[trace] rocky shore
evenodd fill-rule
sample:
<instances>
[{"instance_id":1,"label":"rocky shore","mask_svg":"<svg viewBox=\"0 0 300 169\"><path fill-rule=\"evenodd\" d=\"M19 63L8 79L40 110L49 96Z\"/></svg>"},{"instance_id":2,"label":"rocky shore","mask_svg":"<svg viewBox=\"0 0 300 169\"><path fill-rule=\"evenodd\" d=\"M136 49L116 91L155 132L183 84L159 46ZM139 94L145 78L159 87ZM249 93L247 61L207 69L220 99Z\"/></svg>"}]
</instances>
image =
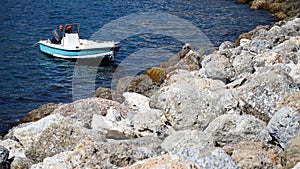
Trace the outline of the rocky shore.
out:
<instances>
[{"instance_id":1,"label":"rocky shore","mask_svg":"<svg viewBox=\"0 0 300 169\"><path fill-rule=\"evenodd\" d=\"M280 20L287 19L285 18L295 17L299 16L300 12L300 1L298 0L235 0L239 3L245 4L249 4L251 8L256 10L259 9L263 9L268 10L273 13L275 17L276 17Z\"/></svg>"},{"instance_id":2,"label":"rocky shore","mask_svg":"<svg viewBox=\"0 0 300 169\"><path fill-rule=\"evenodd\" d=\"M218 49L208 55L203 51L197 51L187 44L183 47L182 51L173 56L159 67L147 70L144 75L123 78L118 83L116 90L101 88L97 89L95 97L79 100L68 104L56 104L50 103L30 112L21 124L11 129L0 143L0 164L2 168L11 164L11 168L53 169L58 168L122 168L130 169L141 168L245 168L295 168L300 168L300 23L300 18L294 18L285 21L281 21L272 26L261 26L241 36L235 43L226 41L220 45Z\"/></svg>"}]
</instances>

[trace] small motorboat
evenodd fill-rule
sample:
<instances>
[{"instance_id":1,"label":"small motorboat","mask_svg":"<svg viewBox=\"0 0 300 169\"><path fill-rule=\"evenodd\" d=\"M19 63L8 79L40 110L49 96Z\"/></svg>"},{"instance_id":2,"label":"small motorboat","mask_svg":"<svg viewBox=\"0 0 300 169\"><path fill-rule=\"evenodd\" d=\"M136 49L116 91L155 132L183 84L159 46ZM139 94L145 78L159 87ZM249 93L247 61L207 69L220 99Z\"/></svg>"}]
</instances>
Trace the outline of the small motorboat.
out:
<instances>
[{"instance_id":1,"label":"small motorboat","mask_svg":"<svg viewBox=\"0 0 300 169\"><path fill-rule=\"evenodd\" d=\"M79 39L79 24L67 24L64 26L60 25L59 29L53 31L52 34L53 36L51 40L50 39L44 40L40 40L38 43L40 47L41 52L51 55L55 57L67 59L90 58L107 58L112 59L116 55L120 48L119 42L109 41L95 41L83 39Z\"/></svg>"}]
</instances>

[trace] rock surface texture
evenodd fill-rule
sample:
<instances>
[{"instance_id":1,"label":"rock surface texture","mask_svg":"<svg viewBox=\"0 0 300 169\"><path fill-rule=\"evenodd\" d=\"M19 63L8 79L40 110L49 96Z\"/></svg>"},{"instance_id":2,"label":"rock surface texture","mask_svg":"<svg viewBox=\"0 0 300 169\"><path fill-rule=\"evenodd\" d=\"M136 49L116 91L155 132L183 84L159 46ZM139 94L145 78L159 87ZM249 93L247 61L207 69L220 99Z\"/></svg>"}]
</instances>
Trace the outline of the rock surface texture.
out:
<instances>
[{"instance_id":1,"label":"rock surface texture","mask_svg":"<svg viewBox=\"0 0 300 169\"><path fill-rule=\"evenodd\" d=\"M262 26L242 35L236 43L230 42L224 42L214 51L208 54L202 51L196 51L190 45L185 45L182 50L160 66L147 70L144 74L133 77L125 77L118 82L116 90L100 88L96 91L95 97L79 100L66 104L51 104L45 105L31 112L23 123L11 129L0 143L0 167L43 169L68 168L72 169L91 168L124 168L128 169L143 168L212 168L216 169L261 168L271 168L278 169L299 168L300 162L300 64L300 18L291 18L277 23L272 26ZM283 12L283 8L291 9L287 2L292 1L276 1L254 0L251 8L269 8L277 13ZM291 11L281 15L293 15ZM240 0L241 3L248 3L248 0Z\"/></svg>"}]
</instances>

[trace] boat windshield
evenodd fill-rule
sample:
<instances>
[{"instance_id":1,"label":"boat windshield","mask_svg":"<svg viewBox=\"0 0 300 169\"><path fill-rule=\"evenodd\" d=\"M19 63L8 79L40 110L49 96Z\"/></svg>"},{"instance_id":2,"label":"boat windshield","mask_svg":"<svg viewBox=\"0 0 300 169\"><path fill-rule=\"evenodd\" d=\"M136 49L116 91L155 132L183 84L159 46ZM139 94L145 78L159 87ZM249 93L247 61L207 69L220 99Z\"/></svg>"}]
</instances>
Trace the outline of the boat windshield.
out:
<instances>
[{"instance_id":1,"label":"boat windshield","mask_svg":"<svg viewBox=\"0 0 300 169\"><path fill-rule=\"evenodd\" d=\"M66 24L64 28L64 32L67 33L79 33L79 24Z\"/></svg>"}]
</instances>

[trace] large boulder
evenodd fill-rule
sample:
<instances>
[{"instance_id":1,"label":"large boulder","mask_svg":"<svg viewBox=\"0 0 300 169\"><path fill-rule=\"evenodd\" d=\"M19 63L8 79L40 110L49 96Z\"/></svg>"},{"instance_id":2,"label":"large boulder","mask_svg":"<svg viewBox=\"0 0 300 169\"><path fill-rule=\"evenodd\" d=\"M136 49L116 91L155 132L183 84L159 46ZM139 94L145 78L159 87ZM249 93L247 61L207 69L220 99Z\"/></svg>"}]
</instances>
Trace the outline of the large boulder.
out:
<instances>
[{"instance_id":1,"label":"large boulder","mask_svg":"<svg viewBox=\"0 0 300 169\"><path fill-rule=\"evenodd\" d=\"M36 144L36 142L43 132L44 131L52 124L65 118L62 115L58 114L51 114L35 122L27 123L22 124L15 127L11 129L5 137L7 139L18 140L25 150L29 149L32 145Z\"/></svg>"},{"instance_id":2,"label":"large boulder","mask_svg":"<svg viewBox=\"0 0 300 169\"><path fill-rule=\"evenodd\" d=\"M40 168L49 168L50 165L53 168L61 168L62 166L66 168L112 168L123 167L134 164L135 162L143 160L147 158L155 157L162 154L162 150L159 146L161 142L157 137L146 137L142 138L125 140L108 140L105 142L101 142L88 138L81 140L73 151L66 151L51 157L46 158L43 162L33 165L31 169Z\"/></svg>"},{"instance_id":3,"label":"large boulder","mask_svg":"<svg viewBox=\"0 0 300 169\"><path fill-rule=\"evenodd\" d=\"M105 116L107 113L109 109L114 109L121 115L119 116L124 116L127 114L127 110L123 105L118 102L110 100L100 98L92 97L94 98L89 98L76 101L68 104L65 104L60 106L51 113L54 114L60 114L64 116L69 116L73 118L79 119L86 123L90 125L92 120L93 115L96 114Z\"/></svg>"},{"instance_id":4,"label":"large boulder","mask_svg":"<svg viewBox=\"0 0 300 169\"><path fill-rule=\"evenodd\" d=\"M204 131L211 134L213 139L215 143L215 145L222 146L226 145L227 144L238 143L244 141L257 141L261 142L266 143L271 140L271 138L268 132L268 130L266 126L266 123L250 115L242 115L228 114L224 114L214 119Z\"/></svg>"},{"instance_id":5,"label":"large boulder","mask_svg":"<svg viewBox=\"0 0 300 169\"><path fill-rule=\"evenodd\" d=\"M299 89L293 80L288 74L284 66L278 65L273 65L275 66L266 67L256 72L252 75L247 78L243 85L236 88L234 93L236 97L240 99L240 106L244 114L250 114L268 123L271 117L275 114L276 108L281 100L285 94L294 92L299 91Z\"/></svg>"},{"instance_id":6,"label":"large boulder","mask_svg":"<svg viewBox=\"0 0 300 169\"><path fill-rule=\"evenodd\" d=\"M36 162L41 162L44 158L52 156L61 152L74 150L80 141L87 137L100 142L104 141L104 137L102 133L97 131L91 130L89 126L87 126L83 123L67 117L52 124L45 129L36 140L26 151L26 156Z\"/></svg>"},{"instance_id":7,"label":"large boulder","mask_svg":"<svg viewBox=\"0 0 300 169\"><path fill-rule=\"evenodd\" d=\"M238 103L236 99L234 98L231 90L221 89L226 86L220 80L213 80L199 77L196 73L194 76L191 72L187 73L184 71L176 71L179 72L172 75L177 77L171 79L166 81L166 86L160 88L160 90L153 95L150 100L150 107L155 109L159 109L163 110L165 116L169 124L176 129L184 129L197 128L202 130L206 128L209 123L215 118L220 115L226 113L237 106ZM189 73L192 75L188 75Z\"/></svg>"}]
</instances>

